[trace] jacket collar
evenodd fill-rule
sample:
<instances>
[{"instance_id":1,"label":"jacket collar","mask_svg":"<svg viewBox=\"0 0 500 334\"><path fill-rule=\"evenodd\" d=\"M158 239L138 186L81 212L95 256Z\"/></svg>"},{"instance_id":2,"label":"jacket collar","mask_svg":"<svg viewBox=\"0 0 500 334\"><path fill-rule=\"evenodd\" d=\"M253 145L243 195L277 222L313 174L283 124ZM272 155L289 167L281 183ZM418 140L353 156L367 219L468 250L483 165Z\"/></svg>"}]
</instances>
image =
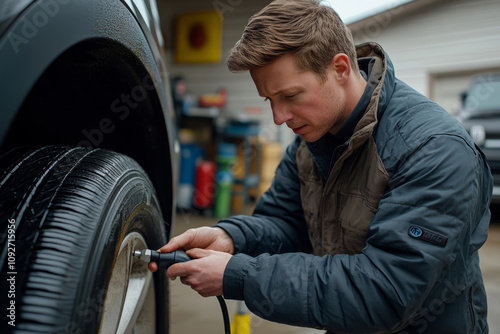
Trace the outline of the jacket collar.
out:
<instances>
[{"instance_id":1,"label":"jacket collar","mask_svg":"<svg viewBox=\"0 0 500 334\"><path fill-rule=\"evenodd\" d=\"M392 85L388 84L384 85L384 83L387 79L388 61L388 57L380 45L375 43L365 43L357 46L356 48L358 60L360 58L371 57L375 59L370 75L368 79L368 84L374 85L375 87L366 111L364 115L358 123L353 134L352 139L358 138L363 141L372 134L374 128L378 121L378 112L380 107L385 106L387 99L387 88L384 88Z\"/></svg>"},{"instance_id":2,"label":"jacket collar","mask_svg":"<svg viewBox=\"0 0 500 334\"><path fill-rule=\"evenodd\" d=\"M372 135L374 128L378 122L378 116L383 111L393 91L394 80L394 70L391 61L380 45L376 43L363 43L356 47L358 61L362 58L372 58L375 60L370 63L371 71L368 75L367 84L374 86L373 92L365 112L357 124L351 137L344 143L347 147L339 160L344 158L351 154L355 149L361 145ZM306 143L314 161L326 181L330 172L331 153L335 147L327 147L332 141L327 139L328 134L314 143Z\"/></svg>"}]
</instances>

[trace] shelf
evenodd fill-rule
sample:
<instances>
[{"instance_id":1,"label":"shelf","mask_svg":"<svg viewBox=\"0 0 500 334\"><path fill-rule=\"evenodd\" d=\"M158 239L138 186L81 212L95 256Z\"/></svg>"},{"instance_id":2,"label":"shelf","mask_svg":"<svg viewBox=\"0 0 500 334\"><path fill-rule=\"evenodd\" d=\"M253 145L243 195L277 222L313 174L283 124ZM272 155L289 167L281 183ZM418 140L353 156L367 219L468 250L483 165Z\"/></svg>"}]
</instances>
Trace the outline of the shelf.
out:
<instances>
[{"instance_id":1,"label":"shelf","mask_svg":"<svg viewBox=\"0 0 500 334\"><path fill-rule=\"evenodd\" d=\"M183 113L185 114L183 115L190 117L202 117L213 118L217 117L220 113L220 109L215 107L208 107L204 108L198 107L194 107L196 108L191 108Z\"/></svg>"}]
</instances>

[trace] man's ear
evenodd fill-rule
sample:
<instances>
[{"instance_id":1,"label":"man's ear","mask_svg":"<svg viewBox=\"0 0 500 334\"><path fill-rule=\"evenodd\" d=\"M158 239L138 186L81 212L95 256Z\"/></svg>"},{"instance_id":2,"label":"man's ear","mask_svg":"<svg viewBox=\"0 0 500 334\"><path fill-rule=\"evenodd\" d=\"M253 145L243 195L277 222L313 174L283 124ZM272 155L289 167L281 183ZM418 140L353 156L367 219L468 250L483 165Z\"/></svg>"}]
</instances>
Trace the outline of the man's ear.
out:
<instances>
[{"instance_id":1,"label":"man's ear","mask_svg":"<svg viewBox=\"0 0 500 334\"><path fill-rule=\"evenodd\" d=\"M349 58L346 54L342 53L339 53L334 56L330 65L334 73L333 73L335 78L339 83L340 84L344 84L348 80L351 70L351 68Z\"/></svg>"}]
</instances>

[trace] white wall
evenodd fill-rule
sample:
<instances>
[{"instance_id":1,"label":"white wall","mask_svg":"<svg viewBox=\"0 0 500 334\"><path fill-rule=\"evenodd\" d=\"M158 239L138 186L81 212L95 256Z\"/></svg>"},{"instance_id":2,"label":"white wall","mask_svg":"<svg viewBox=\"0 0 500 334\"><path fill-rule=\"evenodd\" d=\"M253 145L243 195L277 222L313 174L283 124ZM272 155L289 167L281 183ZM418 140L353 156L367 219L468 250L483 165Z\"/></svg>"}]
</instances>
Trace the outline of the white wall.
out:
<instances>
[{"instance_id":1,"label":"white wall","mask_svg":"<svg viewBox=\"0 0 500 334\"><path fill-rule=\"evenodd\" d=\"M498 69L500 65L500 0L442 0L410 13L398 16L397 10L391 11L379 17L372 18L367 26L353 33L356 43L367 41L374 41L380 43L388 53L395 66L397 76L425 95L437 100L446 108L452 109L456 107L459 98L458 93L468 84L463 76L469 76L473 73ZM456 94L448 91L445 95L440 95L444 88L438 85L447 84L454 78L461 77L462 82L457 82Z\"/></svg>"},{"instance_id":2,"label":"white wall","mask_svg":"<svg viewBox=\"0 0 500 334\"><path fill-rule=\"evenodd\" d=\"M206 93L215 93L220 87L228 90L228 102L222 116L230 118L258 120L261 122L263 135L272 140L278 139L280 130L272 121L272 115L269 103L259 96L251 78L247 72L236 74L230 73L225 64L229 51L239 39L246 24L251 16L270 2L267 0L186 0L182 1L176 0L158 0L158 6L162 22L162 29L167 43L167 66L172 77L179 75L185 78L189 92L195 95ZM222 59L218 64L179 64L174 61L173 56L174 23L177 14L187 12L214 9L214 3L224 4L218 8L223 10L223 20ZM246 107L255 107L262 108L262 114L252 114L244 112ZM281 132L291 132L287 127Z\"/></svg>"}]
</instances>

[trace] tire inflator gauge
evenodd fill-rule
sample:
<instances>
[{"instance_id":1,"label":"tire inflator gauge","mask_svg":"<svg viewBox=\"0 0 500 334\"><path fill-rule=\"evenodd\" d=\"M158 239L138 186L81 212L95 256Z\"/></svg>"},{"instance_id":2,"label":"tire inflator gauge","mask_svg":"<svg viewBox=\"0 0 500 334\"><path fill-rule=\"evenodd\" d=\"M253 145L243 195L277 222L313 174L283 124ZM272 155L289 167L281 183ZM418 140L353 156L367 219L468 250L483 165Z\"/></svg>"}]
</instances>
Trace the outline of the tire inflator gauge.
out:
<instances>
[{"instance_id":1,"label":"tire inflator gauge","mask_svg":"<svg viewBox=\"0 0 500 334\"><path fill-rule=\"evenodd\" d=\"M147 263L152 262L157 263L159 269L168 269L172 265L176 263L180 263L190 261L191 259L187 254L182 251L175 251L167 253L161 253L153 250L147 249L141 250L136 250L132 252L133 258L143 261ZM224 322L224 334L230 334L230 326L228 312L227 307L224 300L222 296L217 296L223 314Z\"/></svg>"}]
</instances>

